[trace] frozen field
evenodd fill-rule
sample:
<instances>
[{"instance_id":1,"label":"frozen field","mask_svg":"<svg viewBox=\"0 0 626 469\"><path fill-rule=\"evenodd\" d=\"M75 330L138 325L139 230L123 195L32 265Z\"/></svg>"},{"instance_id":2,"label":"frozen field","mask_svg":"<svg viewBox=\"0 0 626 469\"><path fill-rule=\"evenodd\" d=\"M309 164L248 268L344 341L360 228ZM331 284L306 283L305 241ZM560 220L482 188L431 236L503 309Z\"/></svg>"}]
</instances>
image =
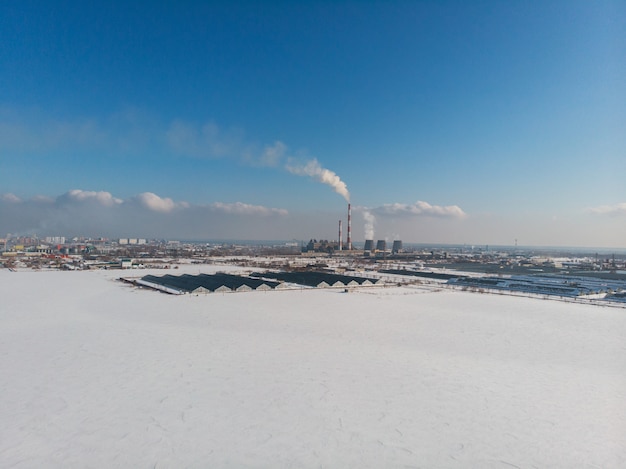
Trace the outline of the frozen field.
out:
<instances>
[{"instance_id":1,"label":"frozen field","mask_svg":"<svg viewBox=\"0 0 626 469\"><path fill-rule=\"evenodd\" d=\"M0 269L0 467L267 468L421 467L426 468L626 468L626 310L540 300L456 292L434 292L405 288L366 288L347 294L335 290L258 292L177 297L131 288L114 280L121 272L12 272Z\"/></svg>"}]
</instances>

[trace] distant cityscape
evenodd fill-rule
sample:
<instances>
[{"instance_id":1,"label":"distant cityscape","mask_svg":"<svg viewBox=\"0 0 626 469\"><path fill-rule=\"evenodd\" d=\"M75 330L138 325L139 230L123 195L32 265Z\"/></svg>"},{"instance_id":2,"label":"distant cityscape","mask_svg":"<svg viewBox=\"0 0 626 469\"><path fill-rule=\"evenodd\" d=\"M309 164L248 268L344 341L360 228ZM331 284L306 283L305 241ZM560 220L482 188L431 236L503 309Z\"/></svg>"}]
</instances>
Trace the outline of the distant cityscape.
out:
<instances>
[{"instance_id":1,"label":"distant cityscape","mask_svg":"<svg viewBox=\"0 0 626 469\"><path fill-rule=\"evenodd\" d=\"M311 239L307 241L245 241L229 240L207 241L186 241L161 239L47 236L9 236L0 239L1 262L4 267L18 265L36 268L76 268L85 269L121 265L120 258L132 258L135 266L140 265L142 260L152 262L156 260L183 258L201 260L208 257L231 256L260 256L341 257L364 263L391 262L417 262L429 265L468 269L485 273L520 272L554 272L564 270L589 271L617 271L626 270L626 254L621 249L609 254L605 249L601 254L592 248L544 248L509 246L458 246L405 244L400 240L366 240L362 243L355 243L350 250L341 247L341 243L335 240Z\"/></svg>"}]
</instances>

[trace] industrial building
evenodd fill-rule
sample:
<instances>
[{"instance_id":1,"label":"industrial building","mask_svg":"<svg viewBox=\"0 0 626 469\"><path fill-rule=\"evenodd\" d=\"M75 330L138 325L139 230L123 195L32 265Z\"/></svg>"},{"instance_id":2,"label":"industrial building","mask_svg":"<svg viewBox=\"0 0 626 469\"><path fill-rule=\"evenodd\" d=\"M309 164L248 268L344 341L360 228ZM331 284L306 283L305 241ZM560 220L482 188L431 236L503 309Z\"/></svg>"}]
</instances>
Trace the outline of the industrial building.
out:
<instances>
[{"instance_id":1,"label":"industrial building","mask_svg":"<svg viewBox=\"0 0 626 469\"><path fill-rule=\"evenodd\" d=\"M298 272L269 272L250 275L273 279L283 282L312 287L321 288L336 287L363 286L372 285L378 283L379 279L372 279L361 277L350 276L318 271L302 271Z\"/></svg>"},{"instance_id":2,"label":"industrial building","mask_svg":"<svg viewBox=\"0 0 626 469\"><path fill-rule=\"evenodd\" d=\"M452 285L497 290L504 290L556 296L575 297L589 295L611 294L615 292L620 292L626 289L626 283L622 280L614 280L566 275L520 275L507 278L495 277L464 277L452 278L447 282Z\"/></svg>"},{"instance_id":3,"label":"industrial building","mask_svg":"<svg viewBox=\"0 0 626 469\"><path fill-rule=\"evenodd\" d=\"M244 276L221 273L210 275L206 274L192 275L187 274L181 275L167 275L161 276L147 275L137 280L126 280L136 285L150 288L172 294L236 292L272 290L286 288L293 286L302 286L319 288L363 286L372 285L379 282L379 280L313 271L303 272L277 272L253 273L248 276Z\"/></svg>"},{"instance_id":4,"label":"industrial building","mask_svg":"<svg viewBox=\"0 0 626 469\"><path fill-rule=\"evenodd\" d=\"M174 294L195 293L230 292L235 291L239 292L257 290L270 290L279 287L279 282L263 280L256 278L227 274L220 273L212 275L203 274L197 275L189 275L187 274L178 276L170 275L159 276L147 275L138 280L134 281L135 284Z\"/></svg>"},{"instance_id":5,"label":"industrial building","mask_svg":"<svg viewBox=\"0 0 626 469\"><path fill-rule=\"evenodd\" d=\"M584 276L551 274L539 275L515 275L504 277L482 276L473 276L460 273L452 273L395 269L383 269L380 273L417 277L444 282L449 286L486 291L502 291L571 298L592 297L609 301L624 301L626 289L626 281L622 278L597 278Z\"/></svg>"}]
</instances>

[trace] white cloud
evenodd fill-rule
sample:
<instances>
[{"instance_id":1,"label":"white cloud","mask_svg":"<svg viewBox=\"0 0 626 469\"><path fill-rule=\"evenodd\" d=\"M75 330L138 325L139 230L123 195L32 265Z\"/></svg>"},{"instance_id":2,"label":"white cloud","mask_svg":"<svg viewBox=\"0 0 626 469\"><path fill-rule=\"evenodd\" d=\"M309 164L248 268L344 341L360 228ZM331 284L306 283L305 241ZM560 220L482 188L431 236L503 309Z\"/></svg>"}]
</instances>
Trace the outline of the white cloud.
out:
<instances>
[{"instance_id":1,"label":"white cloud","mask_svg":"<svg viewBox=\"0 0 626 469\"><path fill-rule=\"evenodd\" d=\"M626 202L624 203L619 203L611 205L605 205L592 208L588 209L588 212L599 215L608 215L613 216L626 215Z\"/></svg>"},{"instance_id":2,"label":"white cloud","mask_svg":"<svg viewBox=\"0 0 626 469\"><path fill-rule=\"evenodd\" d=\"M246 204L241 202L229 203L216 202L210 205L210 207L218 211L229 214L250 215L258 215L265 216L274 214L284 216L288 215L288 211L284 209L270 208L262 206Z\"/></svg>"},{"instance_id":3,"label":"white cloud","mask_svg":"<svg viewBox=\"0 0 626 469\"><path fill-rule=\"evenodd\" d=\"M103 191L85 191L77 189L69 191L66 195L67 199L74 201L82 202L87 201L94 201L102 205L107 206L111 206L123 203L123 200L118 198L113 197L111 193Z\"/></svg>"},{"instance_id":4,"label":"white cloud","mask_svg":"<svg viewBox=\"0 0 626 469\"><path fill-rule=\"evenodd\" d=\"M379 207L369 209L369 211L382 216L428 216L446 218L452 218L461 219L468 216L458 205L443 206L433 205L427 202L422 201L418 201L412 204L395 203L391 204L386 204Z\"/></svg>"},{"instance_id":5,"label":"white cloud","mask_svg":"<svg viewBox=\"0 0 626 469\"><path fill-rule=\"evenodd\" d=\"M145 192L135 196L134 199L141 205L146 208L153 211L166 213L170 212L176 208L181 205L176 204L171 198L163 198L151 192Z\"/></svg>"},{"instance_id":6,"label":"white cloud","mask_svg":"<svg viewBox=\"0 0 626 469\"><path fill-rule=\"evenodd\" d=\"M48 196L40 195L36 195L30 199L30 201L39 204L54 204L60 198L64 196L60 196L57 198L53 198Z\"/></svg>"},{"instance_id":7,"label":"white cloud","mask_svg":"<svg viewBox=\"0 0 626 469\"><path fill-rule=\"evenodd\" d=\"M23 201L11 194L0 195L0 232L22 233L48 235L127 236L158 237L172 237L192 239L208 239L240 236L246 238L261 236L272 237L272 233L279 231L276 225L280 220L286 220L288 213L285 209L248 204L242 202L230 203L216 202L204 205L195 205L161 196L151 192L144 192L125 199L114 197L110 192L75 189L53 198L38 196Z\"/></svg>"},{"instance_id":8,"label":"white cloud","mask_svg":"<svg viewBox=\"0 0 626 469\"><path fill-rule=\"evenodd\" d=\"M7 193L0 196L0 200L7 202L14 203L18 203L22 200L21 199L15 195L11 193Z\"/></svg>"}]
</instances>

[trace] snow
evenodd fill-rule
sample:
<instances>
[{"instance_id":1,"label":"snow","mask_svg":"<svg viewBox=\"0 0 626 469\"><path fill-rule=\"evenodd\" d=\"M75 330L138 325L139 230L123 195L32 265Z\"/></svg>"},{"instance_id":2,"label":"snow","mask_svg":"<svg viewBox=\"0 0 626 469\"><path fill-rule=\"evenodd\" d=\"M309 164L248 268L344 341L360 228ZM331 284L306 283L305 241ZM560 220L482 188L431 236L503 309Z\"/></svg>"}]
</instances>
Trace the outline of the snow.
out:
<instances>
[{"instance_id":1,"label":"snow","mask_svg":"<svg viewBox=\"0 0 626 469\"><path fill-rule=\"evenodd\" d=\"M333 467L522 468L543 467L626 468L626 310L622 309L455 291L434 291L425 289L364 287L347 294L340 290L278 291L174 296L134 288L114 280L121 272L12 272L0 270L0 467L177 467L292 468Z\"/></svg>"}]
</instances>

